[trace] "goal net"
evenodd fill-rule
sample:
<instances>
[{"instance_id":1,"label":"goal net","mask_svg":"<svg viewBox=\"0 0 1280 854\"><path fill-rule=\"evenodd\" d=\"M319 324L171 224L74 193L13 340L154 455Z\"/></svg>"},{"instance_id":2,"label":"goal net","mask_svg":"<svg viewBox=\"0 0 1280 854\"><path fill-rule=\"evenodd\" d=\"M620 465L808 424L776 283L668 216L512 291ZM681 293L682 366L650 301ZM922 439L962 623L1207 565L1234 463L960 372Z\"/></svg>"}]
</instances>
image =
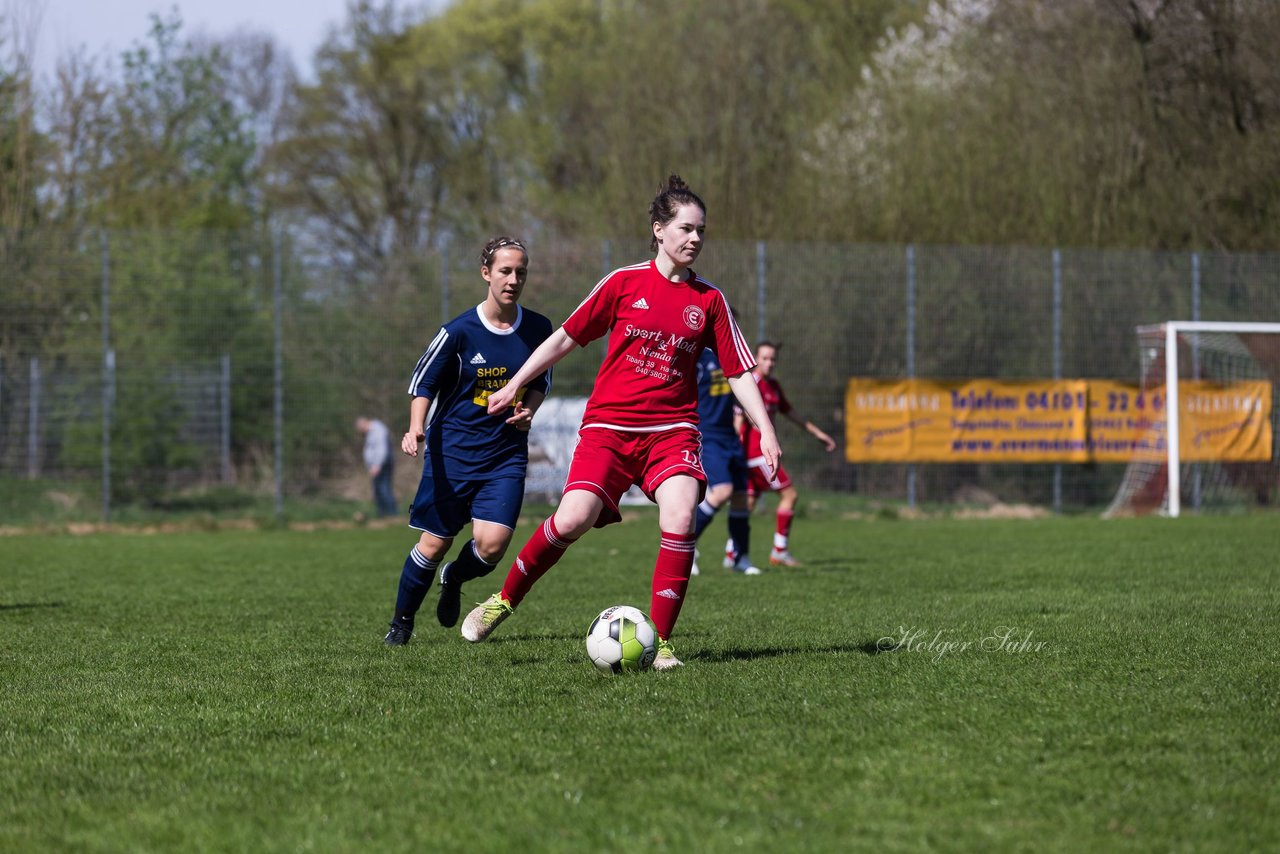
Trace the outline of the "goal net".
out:
<instances>
[{"instance_id":1,"label":"goal net","mask_svg":"<svg viewBox=\"0 0 1280 854\"><path fill-rule=\"evenodd\" d=\"M1109 517L1158 513L1176 517L1183 511L1215 511L1273 505L1280 497L1280 462L1277 455L1278 419L1273 397L1273 384L1280 375L1280 323L1173 322L1137 328L1141 365L1141 392L1163 414L1143 423L1117 494L1104 515Z\"/></svg>"}]
</instances>

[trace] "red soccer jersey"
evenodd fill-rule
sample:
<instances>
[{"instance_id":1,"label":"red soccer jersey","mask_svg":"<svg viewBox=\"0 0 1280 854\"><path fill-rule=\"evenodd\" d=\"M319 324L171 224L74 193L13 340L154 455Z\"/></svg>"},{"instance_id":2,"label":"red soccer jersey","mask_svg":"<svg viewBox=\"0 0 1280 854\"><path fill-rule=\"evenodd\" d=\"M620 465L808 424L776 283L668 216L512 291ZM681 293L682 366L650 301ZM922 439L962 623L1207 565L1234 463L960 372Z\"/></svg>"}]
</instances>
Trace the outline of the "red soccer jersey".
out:
<instances>
[{"instance_id":1,"label":"red soccer jersey","mask_svg":"<svg viewBox=\"0 0 1280 854\"><path fill-rule=\"evenodd\" d=\"M562 326L574 341L582 346L610 332L608 347L584 415L583 427L596 426L635 431L646 431L698 425L696 363L703 348L712 347L726 376L734 376L755 367L755 361L721 291L695 274L686 282L668 282L652 261L616 270L602 279Z\"/></svg>"},{"instance_id":2,"label":"red soccer jersey","mask_svg":"<svg viewBox=\"0 0 1280 854\"><path fill-rule=\"evenodd\" d=\"M776 421L775 417L779 412L788 413L793 409L780 385L775 379L768 377L757 377L757 384L767 412L771 421ZM742 438L748 459L760 456L760 434L749 419L744 419L742 430L743 434Z\"/></svg>"}]
</instances>

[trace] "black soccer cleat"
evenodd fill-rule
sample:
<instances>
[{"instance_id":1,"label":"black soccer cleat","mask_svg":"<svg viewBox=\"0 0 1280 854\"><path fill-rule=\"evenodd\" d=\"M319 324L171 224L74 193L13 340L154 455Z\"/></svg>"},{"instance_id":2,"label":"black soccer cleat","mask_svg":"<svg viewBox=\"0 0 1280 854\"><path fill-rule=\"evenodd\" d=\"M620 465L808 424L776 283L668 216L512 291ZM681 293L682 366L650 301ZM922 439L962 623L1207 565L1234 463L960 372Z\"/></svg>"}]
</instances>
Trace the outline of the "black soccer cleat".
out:
<instances>
[{"instance_id":1,"label":"black soccer cleat","mask_svg":"<svg viewBox=\"0 0 1280 854\"><path fill-rule=\"evenodd\" d=\"M393 647L407 645L412 637L413 633L412 628L394 621L390 624L390 628L384 639L385 645Z\"/></svg>"},{"instance_id":2,"label":"black soccer cleat","mask_svg":"<svg viewBox=\"0 0 1280 854\"><path fill-rule=\"evenodd\" d=\"M436 611L438 621L442 627L451 628L457 624L460 614L462 584L449 582L448 571L453 562L444 564L440 571L439 580L439 598Z\"/></svg>"}]
</instances>

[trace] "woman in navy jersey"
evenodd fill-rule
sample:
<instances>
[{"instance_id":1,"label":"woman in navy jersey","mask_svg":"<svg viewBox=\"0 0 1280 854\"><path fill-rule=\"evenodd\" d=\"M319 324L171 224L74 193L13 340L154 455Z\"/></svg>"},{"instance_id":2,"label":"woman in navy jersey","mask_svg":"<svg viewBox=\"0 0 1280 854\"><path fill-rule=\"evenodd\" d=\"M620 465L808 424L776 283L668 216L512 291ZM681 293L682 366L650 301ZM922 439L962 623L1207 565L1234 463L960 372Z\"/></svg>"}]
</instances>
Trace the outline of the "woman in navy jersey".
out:
<instances>
[{"instance_id":1,"label":"woman in navy jersey","mask_svg":"<svg viewBox=\"0 0 1280 854\"><path fill-rule=\"evenodd\" d=\"M695 536L700 537L723 505L730 504L728 525L734 550L733 558L725 562L725 567L744 575L759 575L762 571L752 564L749 555L750 527L750 513L748 505L748 470L746 454L736 429L734 397L714 354L709 348L701 354L698 363L698 398L699 426L702 439L702 462L708 485L705 496L696 511ZM691 574L700 574L696 561Z\"/></svg>"},{"instance_id":2,"label":"woman in navy jersey","mask_svg":"<svg viewBox=\"0 0 1280 854\"><path fill-rule=\"evenodd\" d=\"M664 670L681 665L669 638L686 594L694 555L694 513L707 484L700 460L697 405L697 358L705 347L715 350L734 396L761 429L761 455L775 468L781 453L751 371L755 362L721 292L690 269L702 249L706 215L705 203L673 174L650 205L652 260L615 270L600 281L560 328L537 349L505 388L490 397L490 412L500 412L510 405L521 388L576 348L609 334L608 347L587 405L562 498L553 516L537 529L516 558L502 589L471 612L464 621L461 634L472 643L484 640L518 606L531 588L587 530L619 521L618 499L635 483L658 505L661 540L654 571L650 611L659 639L655 669Z\"/></svg>"},{"instance_id":3,"label":"woman in navy jersey","mask_svg":"<svg viewBox=\"0 0 1280 854\"><path fill-rule=\"evenodd\" d=\"M552 334L550 319L517 305L527 278L528 254L521 241L506 236L490 239L482 251L480 273L488 287L485 301L442 326L417 364L408 391L411 396L409 427L401 440L401 451L414 458L423 450L423 474L410 513L409 525L422 533L403 564L393 620L384 640L390 646L403 646L412 637L415 617L438 569L441 578L437 620L449 628L459 619L461 584L490 573L506 552L521 509L528 456L528 429L551 384L549 369L525 378L520 389L490 414L490 395L506 386L534 351ZM473 535L453 562L440 566L454 538L470 521Z\"/></svg>"}]
</instances>

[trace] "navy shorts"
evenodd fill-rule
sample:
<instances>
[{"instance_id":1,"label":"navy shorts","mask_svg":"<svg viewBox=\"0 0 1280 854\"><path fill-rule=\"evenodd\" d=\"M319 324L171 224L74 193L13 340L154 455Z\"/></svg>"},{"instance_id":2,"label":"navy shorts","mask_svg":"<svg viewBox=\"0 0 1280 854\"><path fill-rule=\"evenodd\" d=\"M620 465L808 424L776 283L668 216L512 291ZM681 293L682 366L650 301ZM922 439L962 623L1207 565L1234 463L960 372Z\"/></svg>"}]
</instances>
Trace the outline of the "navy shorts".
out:
<instances>
[{"instance_id":1,"label":"navy shorts","mask_svg":"<svg viewBox=\"0 0 1280 854\"><path fill-rule=\"evenodd\" d=\"M726 442L704 436L702 440L701 462L706 475L708 485L712 487L727 483L732 484L733 492L746 492L748 484L748 469L744 446L735 438Z\"/></svg>"},{"instance_id":2,"label":"navy shorts","mask_svg":"<svg viewBox=\"0 0 1280 854\"><path fill-rule=\"evenodd\" d=\"M425 471L410 511L409 526L443 539L451 539L473 520L491 522L514 530L521 510L524 494L524 477L507 475L495 478L452 480L439 472Z\"/></svg>"}]
</instances>

